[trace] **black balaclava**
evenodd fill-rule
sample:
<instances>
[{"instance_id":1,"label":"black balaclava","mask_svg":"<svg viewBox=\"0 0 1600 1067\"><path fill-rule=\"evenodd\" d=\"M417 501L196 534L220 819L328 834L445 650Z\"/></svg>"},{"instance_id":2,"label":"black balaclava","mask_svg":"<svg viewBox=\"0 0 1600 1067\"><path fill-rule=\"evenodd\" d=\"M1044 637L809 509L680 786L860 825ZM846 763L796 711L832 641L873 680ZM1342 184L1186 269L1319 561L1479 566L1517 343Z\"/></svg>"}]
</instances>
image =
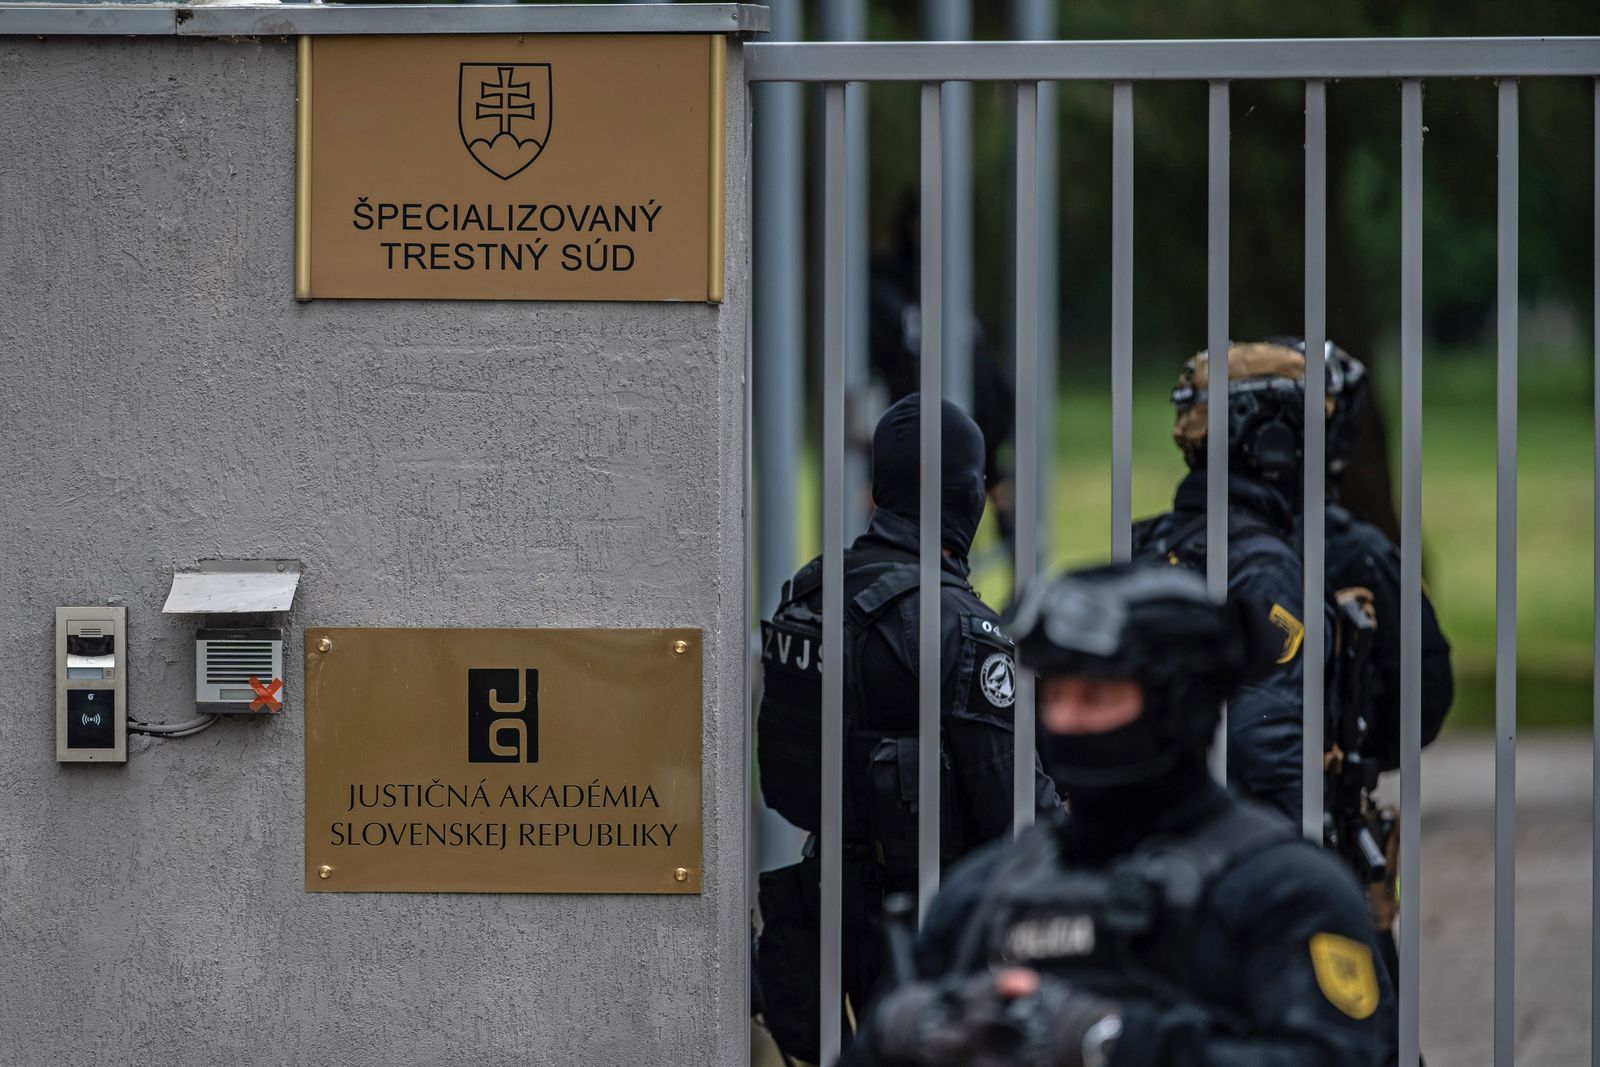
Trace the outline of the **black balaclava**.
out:
<instances>
[{"instance_id":1,"label":"black balaclava","mask_svg":"<svg viewBox=\"0 0 1600 1067\"><path fill-rule=\"evenodd\" d=\"M1141 685L1143 704L1139 717L1122 727L1099 734L1062 735L1050 731L1040 722L1035 733L1042 763L1067 798L1074 813L1098 821L1102 818L1125 823L1132 829L1142 828L1171 806L1174 800L1201 786L1207 780L1206 741L1196 737L1174 738L1170 729L1171 720L1188 712L1188 701L1220 703L1220 694L1191 691L1183 696Z\"/></svg>"},{"instance_id":2,"label":"black balaclava","mask_svg":"<svg viewBox=\"0 0 1600 1067\"><path fill-rule=\"evenodd\" d=\"M1224 699L1267 660L1272 646L1267 624L1237 601L1215 605L1200 577L1183 569L1145 563L1091 568L1029 583L1008 621L1020 664L1036 671L1045 686L1052 677L1119 679L1137 683L1144 703L1137 719L1117 729L1095 734L1056 734L1041 722L1035 738L1044 767L1067 798L1072 811L1094 822L1137 830L1172 809L1175 801L1205 784L1206 751Z\"/></svg>"},{"instance_id":3,"label":"black balaclava","mask_svg":"<svg viewBox=\"0 0 1600 1067\"><path fill-rule=\"evenodd\" d=\"M959 559L966 559L985 507L985 442L978 425L955 404L942 400L941 439L941 545ZM873 440L872 463L872 492L875 505L914 522L919 518L920 478L920 393L911 393L890 407L877 424Z\"/></svg>"}]
</instances>

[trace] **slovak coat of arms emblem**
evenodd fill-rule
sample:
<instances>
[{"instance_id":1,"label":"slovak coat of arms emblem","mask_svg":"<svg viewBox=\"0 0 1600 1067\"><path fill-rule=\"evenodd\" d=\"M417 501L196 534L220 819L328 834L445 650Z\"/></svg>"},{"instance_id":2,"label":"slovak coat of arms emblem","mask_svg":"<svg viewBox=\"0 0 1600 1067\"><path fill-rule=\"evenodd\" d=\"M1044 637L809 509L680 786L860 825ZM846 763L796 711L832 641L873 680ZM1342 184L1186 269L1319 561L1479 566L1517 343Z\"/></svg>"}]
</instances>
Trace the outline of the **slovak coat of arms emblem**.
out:
<instances>
[{"instance_id":1,"label":"slovak coat of arms emblem","mask_svg":"<svg viewBox=\"0 0 1600 1067\"><path fill-rule=\"evenodd\" d=\"M504 181L526 169L542 153L550 134L552 90L550 64L533 63L461 63L460 68L459 99L459 126L463 143L476 162Z\"/></svg>"}]
</instances>

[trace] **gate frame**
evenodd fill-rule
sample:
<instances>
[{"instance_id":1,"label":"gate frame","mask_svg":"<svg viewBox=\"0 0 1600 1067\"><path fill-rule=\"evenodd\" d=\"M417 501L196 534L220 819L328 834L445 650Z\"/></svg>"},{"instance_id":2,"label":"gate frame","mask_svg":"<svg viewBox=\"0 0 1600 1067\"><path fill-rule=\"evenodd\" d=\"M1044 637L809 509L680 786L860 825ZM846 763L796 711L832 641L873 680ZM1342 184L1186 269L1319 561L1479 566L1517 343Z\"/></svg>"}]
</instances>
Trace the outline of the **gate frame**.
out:
<instances>
[{"instance_id":1,"label":"gate frame","mask_svg":"<svg viewBox=\"0 0 1600 1067\"><path fill-rule=\"evenodd\" d=\"M848 98L855 83L915 82L921 85L922 343L922 499L939 499L941 386L941 96L944 85L975 81L1010 83L1015 89L1017 395L1039 380L1036 176L1038 84L1085 80L1113 84L1112 557L1130 555L1133 84L1150 81L1204 81L1209 84L1207 348L1228 375L1229 83L1236 80L1299 80L1306 84L1305 336L1308 353L1326 344L1326 82L1332 79L1381 79L1401 82L1402 142L1401 400L1400 416L1402 723L1400 896L1400 1063L1420 1065L1421 419L1422 419L1422 87L1425 79L1495 78L1498 95L1494 1056L1496 1067L1510 1067L1514 1054L1514 917L1518 80L1527 76L1595 79L1596 413L1600 413L1600 37L753 43L744 48L747 85L777 82L821 83L824 88L822 517L824 522L820 1005L839 1004L841 955L842 560L844 533L844 382L842 365L851 290L846 277ZM938 512L925 508L921 516L919 777L938 774ZM1307 373L1303 560L1305 603L1319 603L1324 595L1325 426L1323 375ZM1036 492L1049 453L1040 456L1035 404L1021 404L1016 413L1018 495L1017 585L1038 570ZM1321 844L1324 664L1319 656L1305 658L1302 833ZM1207 449L1207 585L1214 598L1226 595L1227 449ZM1600 886L1600 430L1595 435L1594 885ZM938 791L924 790L919 810L919 905L924 912L939 880ZM1032 717L1017 716L1014 826L1019 831L1031 821ZM1600 893L1593 893L1591 942L1591 1063L1600 1067ZM820 1011L823 1062L832 1062L843 1043L839 1013ZM1207 422L1212 441L1227 441L1226 407L1212 403ZM1322 647L1325 622L1319 612L1306 611L1306 647ZM1032 701L1034 678L1018 669L1018 707ZM1226 721L1220 725L1212 769L1223 777Z\"/></svg>"}]
</instances>

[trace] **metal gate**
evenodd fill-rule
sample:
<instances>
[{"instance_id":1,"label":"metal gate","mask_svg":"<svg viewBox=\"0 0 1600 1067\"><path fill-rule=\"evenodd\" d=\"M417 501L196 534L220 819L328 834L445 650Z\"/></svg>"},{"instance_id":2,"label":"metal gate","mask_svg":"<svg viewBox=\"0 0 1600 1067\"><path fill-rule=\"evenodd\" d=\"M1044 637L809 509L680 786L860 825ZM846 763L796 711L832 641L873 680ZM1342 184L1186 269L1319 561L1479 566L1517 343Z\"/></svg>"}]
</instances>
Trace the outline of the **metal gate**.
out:
<instances>
[{"instance_id":1,"label":"metal gate","mask_svg":"<svg viewBox=\"0 0 1600 1067\"><path fill-rule=\"evenodd\" d=\"M941 206L946 164L941 145L943 95L954 82L1006 82L1015 92L1015 371L1018 397L1038 392L1043 381L1037 323L1039 87L1043 83L1092 80L1113 86L1111 539L1115 559L1130 555L1132 454L1133 102L1137 82L1183 80L1209 84L1207 347L1227 375L1230 81L1250 79L1302 80L1305 94L1305 336L1308 352L1320 351L1326 338L1327 84L1336 79L1398 80L1402 92L1400 513L1402 570L1401 866L1399 1015L1401 1064L1419 1064L1421 647L1422 248L1423 86L1426 79L1487 78L1498 82L1498 198L1495 657L1494 1042L1496 1067L1513 1060L1517 436L1518 328L1518 92L1520 79L1562 76L1600 79L1600 38L1439 39L791 44L761 43L746 47L746 81L824 84L822 503L824 576L821 1004L840 1002L843 550L845 545L845 363L853 268L845 250L852 219L846 169L861 119L849 106L857 83L888 81L920 84L922 500L939 499L943 219ZM937 776L939 697L939 513L926 507L920 517L920 777ZM1324 379L1308 373L1305 394L1304 601L1321 602L1324 565ZM1016 581L1020 586L1038 567L1040 431L1037 405L1019 402L1016 414ZM1304 671L1303 831L1321 842L1323 663L1309 655ZM1226 591L1227 450L1207 449L1207 584L1219 599ZM939 879L938 790L923 790L919 814L919 885L924 909ZM1031 821L1032 717L1016 716L1015 818L1019 829ZM839 1014L823 1010L821 1042L825 1062L837 1057L842 1037ZM1320 648L1324 639L1322 613L1306 611L1305 647ZM1209 439L1227 440L1226 408L1209 404ZM1034 680L1019 670L1017 707L1031 707ZM1593 1011L1593 1058L1600 1065L1600 1010ZM1597 79L1595 154L1600 174L1600 83ZM1591 959L1600 960L1600 922L1595 923ZM1596 592L1600 595L1600 546L1596 542ZM1590 997L1600 1009L1600 983Z\"/></svg>"}]
</instances>

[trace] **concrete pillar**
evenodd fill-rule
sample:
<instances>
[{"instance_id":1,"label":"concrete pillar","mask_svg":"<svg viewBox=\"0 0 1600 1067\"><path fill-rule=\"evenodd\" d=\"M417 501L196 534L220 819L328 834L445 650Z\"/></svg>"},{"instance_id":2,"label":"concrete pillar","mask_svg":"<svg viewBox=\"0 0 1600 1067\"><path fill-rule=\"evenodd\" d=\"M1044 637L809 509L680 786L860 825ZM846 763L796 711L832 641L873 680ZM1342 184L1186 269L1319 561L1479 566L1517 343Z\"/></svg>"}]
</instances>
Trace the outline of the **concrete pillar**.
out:
<instances>
[{"instance_id":1,"label":"concrete pillar","mask_svg":"<svg viewBox=\"0 0 1600 1067\"><path fill-rule=\"evenodd\" d=\"M0 986L0 1063L215 1064L745 1064L747 1055L745 845L745 354L748 305L747 118L739 38L729 37L726 72L726 296L722 303L294 302L296 19L364 17L360 9L273 8L262 35L175 40L172 9L142 4L128 19L167 22L165 35L117 35L118 11L62 23L61 35L6 37L0 54L0 355L8 379L0 397L0 679ZM306 626L702 627L704 634L703 770L704 891L697 895L306 894L303 884L301 633ZM126 766L59 765L53 760L53 607L125 604L129 703L140 719L174 721L194 715L193 623L160 612L174 570L208 557L299 558L305 571L287 633L286 712L270 719L226 720L188 739L131 738ZM466 7L429 16L467 26L487 17L551 21L536 8Z\"/></svg>"}]
</instances>

